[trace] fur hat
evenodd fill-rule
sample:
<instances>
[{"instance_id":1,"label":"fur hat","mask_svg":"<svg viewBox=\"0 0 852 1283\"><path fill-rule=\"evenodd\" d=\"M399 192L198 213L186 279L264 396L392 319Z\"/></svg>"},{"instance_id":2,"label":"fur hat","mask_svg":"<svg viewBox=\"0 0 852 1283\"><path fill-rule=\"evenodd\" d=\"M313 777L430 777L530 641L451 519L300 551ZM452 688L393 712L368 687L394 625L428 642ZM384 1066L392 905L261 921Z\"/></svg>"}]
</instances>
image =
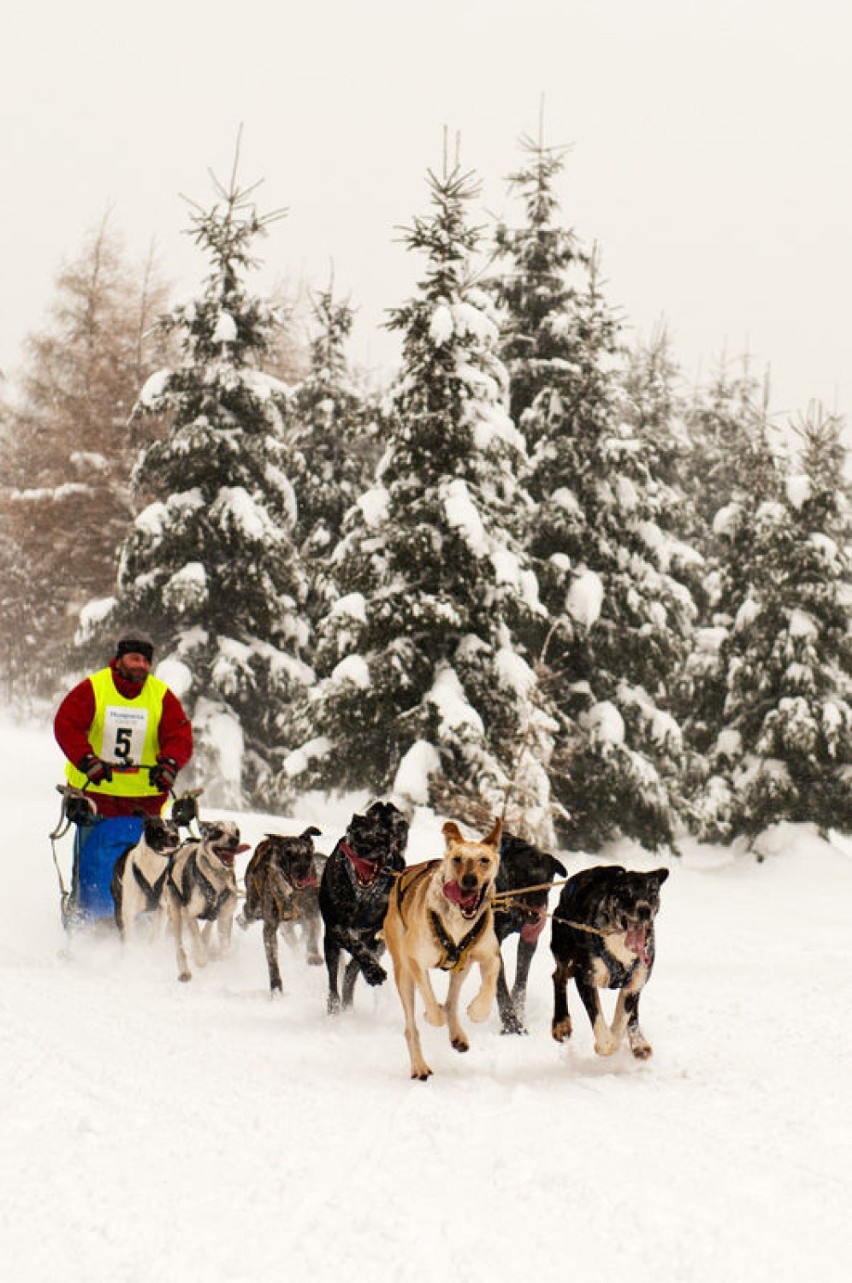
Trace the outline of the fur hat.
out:
<instances>
[{"instance_id":1,"label":"fur hat","mask_svg":"<svg viewBox=\"0 0 852 1283\"><path fill-rule=\"evenodd\" d=\"M153 659L153 645L150 640L134 637L126 637L118 641L114 657L119 658L126 654L139 654L146 658L150 664Z\"/></svg>"}]
</instances>

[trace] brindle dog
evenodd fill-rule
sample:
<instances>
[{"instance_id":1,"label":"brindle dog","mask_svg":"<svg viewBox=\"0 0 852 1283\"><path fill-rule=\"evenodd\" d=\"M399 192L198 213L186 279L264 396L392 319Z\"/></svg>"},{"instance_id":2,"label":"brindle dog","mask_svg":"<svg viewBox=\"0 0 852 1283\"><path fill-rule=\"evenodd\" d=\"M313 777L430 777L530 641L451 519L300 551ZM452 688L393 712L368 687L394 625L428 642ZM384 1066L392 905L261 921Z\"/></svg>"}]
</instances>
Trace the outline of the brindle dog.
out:
<instances>
[{"instance_id":1,"label":"brindle dog","mask_svg":"<svg viewBox=\"0 0 852 1283\"><path fill-rule=\"evenodd\" d=\"M329 983L327 1010L331 1015L352 1007L354 987L359 971L369 985L380 985L388 976L379 959L385 945L379 936L395 876L405 867L404 852L407 842L409 825L401 811L390 802L373 802L364 815L354 814L344 837L339 840L326 863L320 883L319 903L324 925L324 951ZM351 955L344 971L342 999L338 987L341 956L343 950Z\"/></svg>"},{"instance_id":2,"label":"brindle dog","mask_svg":"<svg viewBox=\"0 0 852 1283\"><path fill-rule=\"evenodd\" d=\"M319 884L313 838L321 833L318 828L310 826L299 836L266 835L256 848L249 862L245 876L246 898L242 912L237 917L237 922L244 930L252 921L263 921L263 939L272 993L282 992L282 983L278 958L278 932L282 925L301 924L307 948L307 962L314 965L323 963L319 949Z\"/></svg>"},{"instance_id":3,"label":"brindle dog","mask_svg":"<svg viewBox=\"0 0 852 1283\"><path fill-rule=\"evenodd\" d=\"M640 1029L638 1012L640 995L651 974L655 957L655 920L660 905L659 889L670 873L664 867L649 873L629 872L622 866L596 866L573 875L563 888L553 920L551 947L557 965L553 976L554 992L553 1037L560 1043L571 1036L572 1026L567 1004L567 982L573 977L593 1028L596 1053L609 1056L618 1050L626 1031L632 1055L639 1059L649 1058L653 1051ZM607 1025L600 1003L600 988L619 990L612 1025Z\"/></svg>"}]
</instances>

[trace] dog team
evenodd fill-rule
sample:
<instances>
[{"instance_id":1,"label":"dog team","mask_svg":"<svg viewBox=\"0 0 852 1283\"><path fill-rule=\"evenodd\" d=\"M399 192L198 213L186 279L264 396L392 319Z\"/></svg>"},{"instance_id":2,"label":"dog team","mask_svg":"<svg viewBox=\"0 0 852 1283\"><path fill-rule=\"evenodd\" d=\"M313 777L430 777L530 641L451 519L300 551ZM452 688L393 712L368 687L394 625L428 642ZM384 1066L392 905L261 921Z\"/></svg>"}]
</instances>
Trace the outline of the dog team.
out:
<instances>
[{"instance_id":1,"label":"dog team","mask_svg":"<svg viewBox=\"0 0 852 1283\"><path fill-rule=\"evenodd\" d=\"M261 921L271 992L283 989L278 958L279 933L294 943L299 929L309 964L326 964L328 976L327 1010L331 1015L351 1007L357 976L373 987L388 978L381 956L388 950L401 1003L412 1078L425 1081L432 1072L424 1056L416 1015L418 993L427 1024L447 1027L452 1048L465 1053L470 1045L458 1010L461 989L475 963L479 969L479 988L465 1010L472 1022L486 1021L496 1000L503 1033L524 1033L526 985L531 962L548 915L552 916L551 949L555 960L552 1035L560 1043L572 1035L566 990L572 978L591 1022L597 1054L612 1055L626 1038L634 1058L647 1059L652 1051L639 1026L639 999L655 963L654 925L667 868L643 874L612 865L595 866L570 876L560 860L504 830L498 818L483 838L467 839L454 821L443 824L444 852L440 857L409 866L405 861L409 822L393 803L378 801L353 818L328 857L313 849L319 830L310 826L299 836L266 835L251 855L245 874L245 900L240 912L234 857L247 850L233 821L199 822L200 836L182 840L177 820L146 815L140 841L118 859L112 881L116 923L124 939L136 937L159 915L167 921L176 949L179 980L191 980L186 940L195 966L203 966L211 955L214 925L220 953L228 950L234 919L242 929ZM500 945L510 934L518 934L514 983L509 988ZM449 973L445 1001L437 999L430 975L435 969ZM608 1024L601 1005L601 989L617 990L613 1019ZM562 888L554 914L548 914L548 895L559 874Z\"/></svg>"}]
</instances>

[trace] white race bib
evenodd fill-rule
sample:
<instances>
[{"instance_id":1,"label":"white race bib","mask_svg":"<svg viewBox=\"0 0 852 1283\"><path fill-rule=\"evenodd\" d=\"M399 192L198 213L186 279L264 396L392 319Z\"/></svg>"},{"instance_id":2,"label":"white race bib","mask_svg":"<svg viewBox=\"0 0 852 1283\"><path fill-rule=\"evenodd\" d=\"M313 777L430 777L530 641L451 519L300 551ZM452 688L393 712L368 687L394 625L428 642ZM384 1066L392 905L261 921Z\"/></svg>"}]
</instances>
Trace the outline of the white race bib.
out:
<instances>
[{"instance_id":1,"label":"white race bib","mask_svg":"<svg viewBox=\"0 0 852 1283\"><path fill-rule=\"evenodd\" d=\"M107 761L123 765L141 765L148 724L148 709L107 705L105 712L103 742L101 756Z\"/></svg>"}]
</instances>

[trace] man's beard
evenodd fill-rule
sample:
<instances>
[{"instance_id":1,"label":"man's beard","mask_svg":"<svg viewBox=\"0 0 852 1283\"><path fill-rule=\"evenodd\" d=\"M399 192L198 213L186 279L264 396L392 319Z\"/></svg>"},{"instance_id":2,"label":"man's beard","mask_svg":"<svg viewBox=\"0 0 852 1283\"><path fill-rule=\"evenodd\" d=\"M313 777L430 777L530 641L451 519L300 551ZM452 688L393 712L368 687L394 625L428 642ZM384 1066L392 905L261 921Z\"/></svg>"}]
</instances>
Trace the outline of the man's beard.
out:
<instances>
[{"instance_id":1,"label":"man's beard","mask_svg":"<svg viewBox=\"0 0 852 1283\"><path fill-rule=\"evenodd\" d=\"M134 684L143 685L148 675L148 669L130 669L125 665L119 665L118 670L121 676L126 680Z\"/></svg>"}]
</instances>

